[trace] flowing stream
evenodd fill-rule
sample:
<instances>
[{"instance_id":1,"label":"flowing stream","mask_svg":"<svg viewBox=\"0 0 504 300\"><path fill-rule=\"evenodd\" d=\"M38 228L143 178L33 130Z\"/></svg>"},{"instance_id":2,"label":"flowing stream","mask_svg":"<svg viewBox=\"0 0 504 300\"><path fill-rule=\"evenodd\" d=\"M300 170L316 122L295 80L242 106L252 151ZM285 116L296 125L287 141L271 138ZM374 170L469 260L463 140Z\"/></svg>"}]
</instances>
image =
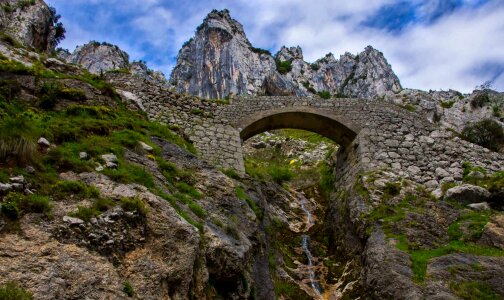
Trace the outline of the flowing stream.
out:
<instances>
[{"instance_id":1,"label":"flowing stream","mask_svg":"<svg viewBox=\"0 0 504 300\"><path fill-rule=\"evenodd\" d=\"M313 266L313 257L311 253L309 248L310 238L306 233L302 237L302 248L307 258L308 262L308 267L310 284L314 291L319 295L323 292L322 288L319 283L316 277ZM307 220L306 226L304 232L307 232L313 224L312 216L310 211L305 207L306 198L303 197L304 201L301 202L301 209L305 212Z\"/></svg>"}]
</instances>

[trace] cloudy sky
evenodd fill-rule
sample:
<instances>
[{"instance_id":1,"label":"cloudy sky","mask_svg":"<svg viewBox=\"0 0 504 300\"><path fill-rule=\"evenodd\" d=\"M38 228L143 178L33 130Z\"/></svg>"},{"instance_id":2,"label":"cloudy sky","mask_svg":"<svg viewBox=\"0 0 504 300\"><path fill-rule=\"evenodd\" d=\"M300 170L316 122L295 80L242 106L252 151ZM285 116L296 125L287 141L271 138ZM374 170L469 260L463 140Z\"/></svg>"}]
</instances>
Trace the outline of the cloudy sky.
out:
<instances>
[{"instance_id":1,"label":"cloudy sky","mask_svg":"<svg viewBox=\"0 0 504 300\"><path fill-rule=\"evenodd\" d=\"M312 62L331 51L337 57L346 52L359 53L369 44L383 52L404 86L409 88L445 90L452 88L464 92L470 92L476 86L488 80L493 80L493 88L504 92L504 0L498 0L332 0L221 0L46 0L49 5L54 6L61 15L67 31L67 39L60 45L71 50L91 40L104 41L116 44L129 53L132 60L146 60L150 68L162 70L168 76L174 66L177 53L183 43L194 35L195 29L212 9L230 9L232 17L243 24L248 37L255 47L264 48L276 53L282 45L302 47L306 61Z\"/></svg>"}]
</instances>

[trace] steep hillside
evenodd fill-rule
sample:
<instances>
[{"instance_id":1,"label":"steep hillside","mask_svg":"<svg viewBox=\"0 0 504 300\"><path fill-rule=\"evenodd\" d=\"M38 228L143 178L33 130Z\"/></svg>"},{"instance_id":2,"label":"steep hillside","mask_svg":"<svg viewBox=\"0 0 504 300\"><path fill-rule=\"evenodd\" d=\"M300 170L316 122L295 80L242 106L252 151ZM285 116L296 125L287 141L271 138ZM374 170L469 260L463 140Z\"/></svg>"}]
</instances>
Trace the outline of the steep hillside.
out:
<instances>
[{"instance_id":1,"label":"steep hillside","mask_svg":"<svg viewBox=\"0 0 504 300\"><path fill-rule=\"evenodd\" d=\"M198 30L197 37L208 35L210 41L194 39L184 48L189 58L222 57L236 66L237 81L229 80L224 69L213 69L213 76L223 76L215 91L201 81L187 81L187 86L208 96L249 87L253 93L310 93L309 87L347 93L374 93L374 100L353 99L294 98L291 108L316 113L316 107L349 106L341 121L362 119L353 137L339 145L315 133L286 129L263 132L245 140L227 117L283 111L291 97L204 99L169 88L141 62L129 63L127 54L112 44L91 42L72 54L64 51L52 52L24 45L8 33L0 41L0 299L325 299L501 299L504 295L504 157L488 144L483 147L459 139L458 134L438 126L445 123L457 129L476 119L501 117L500 94L484 88L470 96L452 92L394 91L399 85L380 53L369 47L357 57L346 53L339 61L330 55L313 66L303 62L301 48L283 48L275 58L249 46L240 24L230 18L228 11L212 12ZM218 168L212 148L228 154L230 168ZM494 122L471 135L487 138L489 129L504 136L501 126ZM256 77L258 86L242 84L244 66L251 67ZM318 79L317 75L338 70L346 84ZM186 59L173 73L192 69L192 61ZM245 171L232 168L239 159L244 163ZM311 74L306 88L301 70ZM218 145L204 151L199 145ZM343 128L324 112L335 127ZM209 75L188 72L192 77ZM235 59L233 49L242 51Z\"/></svg>"}]
</instances>

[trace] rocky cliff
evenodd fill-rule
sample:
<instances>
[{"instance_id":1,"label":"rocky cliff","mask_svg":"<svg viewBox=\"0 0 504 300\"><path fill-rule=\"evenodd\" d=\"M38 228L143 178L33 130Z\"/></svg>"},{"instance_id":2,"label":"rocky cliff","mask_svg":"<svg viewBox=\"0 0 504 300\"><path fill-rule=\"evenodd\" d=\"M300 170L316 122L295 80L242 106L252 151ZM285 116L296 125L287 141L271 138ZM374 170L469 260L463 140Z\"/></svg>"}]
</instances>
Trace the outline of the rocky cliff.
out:
<instances>
[{"instance_id":1,"label":"rocky cliff","mask_svg":"<svg viewBox=\"0 0 504 300\"><path fill-rule=\"evenodd\" d=\"M337 60L331 53L311 64L304 61L300 47L282 48L274 57L267 51L253 47L246 36L242 25L232 18L228 10L218 11L213 10L197 29L195 37L184 44L178 55L177 64L171 75L171 82L179 92L185 92L207 98L222 98L230 94L241 94L294 95L305 96L325 91L333 95L371 98L383 94L388 91L397 92L401 90L400 82L381 52L369 47L356 56L346 53Z\"/></svg>"},{"instance_id":2,"label":"rocky cliff","mask_svg":"<svg viewBox=\"0 0 504 300\"><path fill-rule=\"evenodd\" d=\"M28 1L18 0L3 0L0 4L0 30L4 32L26 47L35 49L39 51L48 52L52 52L60 39L64 38L64 29L61 23L58 22L59 18L54 9L47 6L43 0L32 0Z\"/></svg>"},{"instance_id":3,"label":"rocky cliff","mask_svg":"<svg viewBox=\"0 0 504 300\"><path fill-rule=\"evenodd\" d=\"M129 69L129 55L117 46L106 43L101 43L93 41L90 43L77 47L73 53L65 55L65 52L59 52L61 53L60 57L64 58L67 62L80 65L93 74L98 74L112 70L125 69Z\"/></svg>"}]
</instances>

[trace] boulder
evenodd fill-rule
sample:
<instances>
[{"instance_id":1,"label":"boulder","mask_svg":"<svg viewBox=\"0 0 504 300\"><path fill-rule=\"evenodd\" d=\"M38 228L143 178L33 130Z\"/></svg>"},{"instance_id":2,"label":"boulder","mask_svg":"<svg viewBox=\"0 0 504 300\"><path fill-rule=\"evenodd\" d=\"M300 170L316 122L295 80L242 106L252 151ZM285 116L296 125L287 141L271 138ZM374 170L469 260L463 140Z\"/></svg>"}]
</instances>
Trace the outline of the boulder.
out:
<instances>
[{"instance_id":1,"label":"boulder","mask_svg":"<svg viewBox=\"0 0 504 300\"><path fill-rule=\"evenodd\" d=\"M481 241L487 245L499 248L504 250L504 215L499 215L492 218L491 222L487 223L482 234Z\"/></svg>"},{"instance_id":2,"label":"boulder","mask_svg":"<svg viewBox=\"0 0 504 300\"><path fill-rule=\"evenodd\" d=\"M140 140L139 144L142 148L144 150L148 152L152 152L154 149L149 145L141 141Z\"/></svg>"},{"instance_id":3,"label":"boulder","mask_svg":"<svg viewBox=\"0 0 504 300\"><path fill-rule=\"evenodd\" d=\"M490 207L488 203L486 202L483 202L479 203L473 203L468 205L468 207L473 208L471 209L482 211L486 210L490 210Z\"/></svg>"},{"instance_id":4,"label":"boulder","mask_svg":"<svg viewBox=\"0 0 504 300\"><path fill-rule=\"evenodd\" d=\"M114 154L105 154L101 156L105 163L105 167L108 168L117 168L118 164L118 160L116 155Z\"/></svg>"},{"instance_id":5,"label":"boulder","mask_svg":"<svg viewBox=\"0 0 504 300\"><path fill-rule=\"evenodd\" d=\"M462 185L451 188L447 191L445 195L445 199L449 199L464 203L479 203L487 201L491 195L489 191L481 187L473 185L467 184Z\"/></svg>"},{"instance_id":6,"label":"boulder","mask_svg":"<svg viewBox=\"0 0 504 300\"><path fill-rule=\"evenodd\" d=\"M37 142L39 146L46 148L50 147L51 143L46 139L47 138L41 137Z\"/></svg>"}]
</instances>

